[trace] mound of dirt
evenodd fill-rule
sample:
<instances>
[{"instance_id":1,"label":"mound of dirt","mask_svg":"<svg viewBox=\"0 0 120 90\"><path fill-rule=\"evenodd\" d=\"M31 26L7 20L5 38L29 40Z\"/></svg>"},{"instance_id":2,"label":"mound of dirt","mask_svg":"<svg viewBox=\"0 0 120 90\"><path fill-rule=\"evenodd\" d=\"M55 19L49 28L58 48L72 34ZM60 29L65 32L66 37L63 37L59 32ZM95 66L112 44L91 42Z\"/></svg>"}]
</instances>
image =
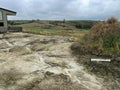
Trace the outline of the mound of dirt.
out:
<instances>
[{"instance_id":1,"label":"mound of dirt","mask_svg":"<svg viewBox=\"0 0 120 90\"><path fill-rule=\"evenodd\" d=\"M0 49L4 49L9 48L11 47L6 43L3 41L1 41L0 44Z\"/></svg>"},{"instance_id":2,"label":"mound of dirt","mask_svg":"<svg viewBox=\"0 0 120 90\"><path fill-rule=\"evenodd\" d=\"M32 53L30 49L24 46L16 46L12 48L8 51L14 53L15 53L19 55L31 54Z\"/></svg>"},{"instance_id":3,"label":"mound of dirt","mask_svg":"<svg viewBox=\"0 0 120 90\"><path fill-rule=\"evenodd\" d=\"M46 78L42 81L41 82L39 85L39 89L40 88L43 90L79 90L77 89L85 90L89 90L87 88L81 85L76 83L72 83L69 77L69 76L63 74L59 74L57 75L53 73L49 72L46 72L45 74Z\"/></svg>"},{"instance_id":4,"label":"mound of dirt","mask_svg":"<svg viewBox=\"0 0 120 90\"><path fill-rule=\"evenodd\" d=\"M47 49L47 47L51 46L49 45L51 44L44 45L46 44L35 44L30 48L34 51L41 51Z\"/></svg>"}]
</instances>

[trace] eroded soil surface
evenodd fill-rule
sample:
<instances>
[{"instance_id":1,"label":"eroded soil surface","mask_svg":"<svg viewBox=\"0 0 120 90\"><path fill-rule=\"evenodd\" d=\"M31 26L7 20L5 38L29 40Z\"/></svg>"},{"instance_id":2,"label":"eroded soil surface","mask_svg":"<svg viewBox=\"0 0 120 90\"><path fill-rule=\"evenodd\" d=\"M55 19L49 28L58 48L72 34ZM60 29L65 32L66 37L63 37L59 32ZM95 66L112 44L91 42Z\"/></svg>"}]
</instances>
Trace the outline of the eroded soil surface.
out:
<instances>
[{"instance_id":1,"label":"eroded soil surface","mask_svg":"<svg viewBox=\"0 0 120 90\"><path fill-rule=\"evenodd\" d=\"M2 33L0 36L0 90L105 90L102 85L102 79L98 78L94 75L91 74L86 71L84 67L76 62L76 57L72 56L71 51L69 47L74 43L74 38L67 36L68 37L58 36L48 36L38 35L23 33L8 33L4 35Z\"/></svg>"}]
</instances>

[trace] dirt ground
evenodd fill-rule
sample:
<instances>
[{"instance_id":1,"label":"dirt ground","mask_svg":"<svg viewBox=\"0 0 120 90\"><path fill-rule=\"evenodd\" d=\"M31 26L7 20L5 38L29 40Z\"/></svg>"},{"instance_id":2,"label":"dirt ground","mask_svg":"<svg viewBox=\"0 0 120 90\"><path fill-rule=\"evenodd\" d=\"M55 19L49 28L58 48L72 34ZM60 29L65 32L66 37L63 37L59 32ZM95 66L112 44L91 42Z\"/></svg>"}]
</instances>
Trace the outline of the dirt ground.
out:
<instances>
[{"instance_id":1,"label":"dirt ground","mask_svg":"<svg viewBox=\"0 0 120 90\"><path fill-rule=\"evenodd\" d=\"M103 89L102 83L103 79L99 78L92 74L88 73L84 67L76 62L76 57L71 54L70 46L74 43L74 39L73 37L65 36L48 36L38 35L23 33L7 33L5 34L0 34L0 90L106 90L105 88Z\"/></svg>"}]
</instances>

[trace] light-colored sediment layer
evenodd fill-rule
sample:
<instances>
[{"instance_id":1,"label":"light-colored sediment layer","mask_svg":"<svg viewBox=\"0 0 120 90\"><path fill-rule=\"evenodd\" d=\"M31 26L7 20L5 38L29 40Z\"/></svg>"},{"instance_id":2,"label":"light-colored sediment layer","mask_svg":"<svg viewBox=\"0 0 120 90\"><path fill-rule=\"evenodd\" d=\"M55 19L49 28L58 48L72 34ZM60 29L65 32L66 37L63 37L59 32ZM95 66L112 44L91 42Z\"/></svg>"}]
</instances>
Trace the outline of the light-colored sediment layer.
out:
<instances>
[{"instance_id":1,"label":"light-colored sediment layer","mask_svg":"<svg viewBox=\"0 0 120 90\"><path fill-rule=\"evenodd\" d=\"M99 90L103 90L101 80L100 80L94 75L89 74L84 68L83 66L78 64L75 60L76 58L72 55L69 47L74 43L70 40L74 40L75 39L71 37L55 36L50 36L36 35L24 33L7 33L0 41L0 90L51 90Z\"/></svg>"}]
</instances>

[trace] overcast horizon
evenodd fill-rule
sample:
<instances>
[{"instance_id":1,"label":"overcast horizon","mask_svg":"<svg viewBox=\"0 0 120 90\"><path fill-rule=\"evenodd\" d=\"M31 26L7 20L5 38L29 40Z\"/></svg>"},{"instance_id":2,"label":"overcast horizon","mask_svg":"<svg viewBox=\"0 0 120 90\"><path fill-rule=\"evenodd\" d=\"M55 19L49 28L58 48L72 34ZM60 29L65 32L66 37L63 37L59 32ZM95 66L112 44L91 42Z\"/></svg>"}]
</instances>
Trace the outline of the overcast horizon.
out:
<instances>
[{"instance_id":1,"label":"overcast horizon","mask_svg":"<svg viewBox=\"0 0 120 90\"><path fill-rule=\"evenodd\" d=\"M109 18L113 16L119 19L120 19L120 11L119 7L120 3L120 0L107 0L109 1L101 0L43 0L20 0L22 1L14 0L1 0L1 4L0 2L1 8L4 8L12 10L17 12L17 15L15 16L9 16L9 19L12 20L30 20L34 19L45 20L64 20L62 19L71 20L103 20Z\"/></svg>"}]
</instances>

